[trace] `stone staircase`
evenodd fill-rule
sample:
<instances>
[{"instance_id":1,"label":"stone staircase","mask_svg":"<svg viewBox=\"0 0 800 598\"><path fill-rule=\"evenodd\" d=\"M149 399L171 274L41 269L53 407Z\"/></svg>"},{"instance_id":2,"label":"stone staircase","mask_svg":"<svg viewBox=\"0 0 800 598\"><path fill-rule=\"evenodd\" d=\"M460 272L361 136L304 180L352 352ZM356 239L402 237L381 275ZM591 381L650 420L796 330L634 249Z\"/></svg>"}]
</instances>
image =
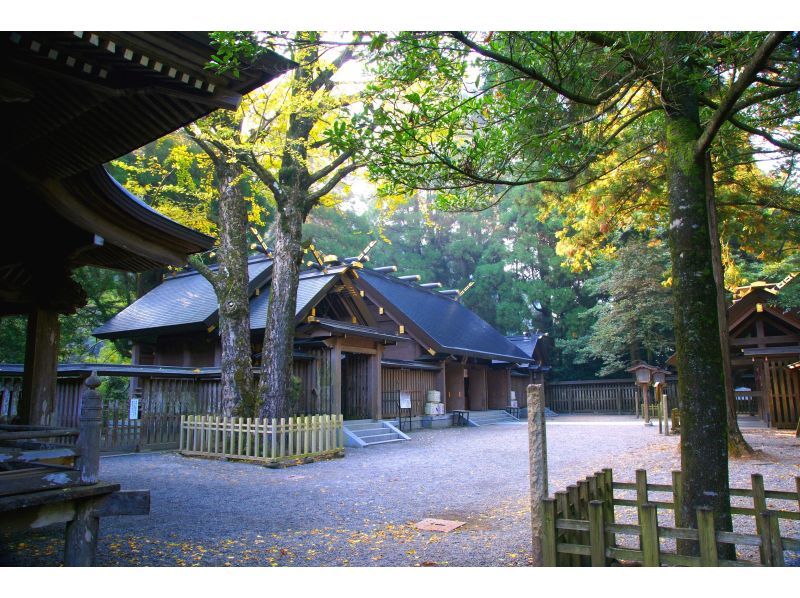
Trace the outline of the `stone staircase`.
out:
<instances>
[{"instance_id":1,"label":"stone staircase","mask_svg":"<svg viewBox=\"0 0 800 598\"><path fill-rule=\"evenodd\" d=\"M395 422L383 420L344 420L343 427L345 438L345 445L354 448L361 448L377 444L410 440L410 437L398 429Z\"/></svg>"},{"instance_id":2,"label":"stone staircase","mask_svg":"<svg viewBox=\"0 0 800 598\"><path fill-rule=\"evenodd\" d=\"M525 420L518 419L512 416L507 412L503 410L486 410L484 411L470 411L470 415L469 422L470 426L480 427L497 424L518 424Z\"/></svg>"}]
</instances>

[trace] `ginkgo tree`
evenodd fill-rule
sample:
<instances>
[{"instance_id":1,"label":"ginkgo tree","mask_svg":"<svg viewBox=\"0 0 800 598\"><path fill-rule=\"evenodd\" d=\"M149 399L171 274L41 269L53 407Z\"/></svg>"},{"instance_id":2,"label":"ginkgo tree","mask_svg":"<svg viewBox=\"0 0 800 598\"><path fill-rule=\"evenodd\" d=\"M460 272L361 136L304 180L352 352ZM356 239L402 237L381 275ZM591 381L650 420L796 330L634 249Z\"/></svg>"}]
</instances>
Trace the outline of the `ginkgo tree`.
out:
<instances>
[{"instance_id":1,"label":"ginkgo tree","mask_svg":"<svg viewBox=\"0 0 800 598\"><path fill-rule=\"evenodd\" d=\"M214 66L219 69L238 69L243 58L255 56L266 47L277 49L297 64L283 79L248 96L243 126L238 133L228 134L222 130L207 129L197 138L214 145L229 160L240 164L268 191L273 207L272 224L267 235L273 259L272 273L258 394L260 416L269 418L287 415L289 396L293 389L292 362L297 289L304 250L302 226L311 211L344 182L347 176L364 166L355 137L347 133L348 108L360 98L348 83L337 80L336 76L344 65L353 60L365 43L361 34L353 34L350 38L325 41L319 32L304 31L295 33L245 34L238 32L221 32L212 35L218 48Z\"/></svg>"},{"instance_id":2,"label":"ginkgo tree","mask_svg":"<svg viewBox=\"0 0 800 598\"><path fill-rule=\"evenodd\" d=\"M638 32L419 32L399 34L388 40L374 64L376 98L363 113L378 124L369 142L376 158L369 163L373 174L393 182L395 189L439 189L442 203L454 208L479 207L496 201L498 188L549 182L578 181L591 165L616 152L617 165L632 161L659 142L664 156L679 388L682 421L681 456L684 479L683 521L694 525L698 506L712 507L718 529L731 528L725 390L709 218L709 164L720 129L733 127L745 131L778 152L796 153L800 136L796 119L800 113L799 37L788 33ZM680 547L689 553L698 550L695 542ZM636 128L637 135L623 134Z\"/></svg>"}]
</instances>

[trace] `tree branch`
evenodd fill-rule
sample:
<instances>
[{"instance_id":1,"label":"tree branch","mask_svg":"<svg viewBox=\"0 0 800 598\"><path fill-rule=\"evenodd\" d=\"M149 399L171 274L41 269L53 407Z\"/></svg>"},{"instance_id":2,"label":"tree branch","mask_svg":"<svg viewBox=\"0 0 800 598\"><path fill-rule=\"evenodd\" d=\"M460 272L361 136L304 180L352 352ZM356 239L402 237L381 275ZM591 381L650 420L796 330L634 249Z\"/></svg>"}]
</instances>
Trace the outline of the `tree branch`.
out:
<instances>
[{"instance_id":1,"label":"tree branch","mask_svg":"<svg viewBox=\"0 0 800 598\"><path fill-rule=\"evenodd\" d=\"M188 260L191 266L195 268L202 276L208 280L216 292L217 291L218 283L217 273L202 261L199 255L195 254L190 256Z\"/></svg>"},{"instance_id":2,"label":"tree branch","mask_svg":"<svg viewBox=\"0 0 800 598\"><path fill-rule=\"evenodd\" d=\"M335 188L338 183L348 175L367 165L364 163L355 163L342 168L337 172L320 188L316 191L309 193L304 206L308 212L309 210L323 197Z\"/></svg>"},{"instance_id":3,"label":"tree branch","mask_svg":"<svg viewBox=\"0 0 800 598\"><path fill-rule=\"evenodd\" d=\"M479 45L460 32L452 30L449 35L480 55L510 67L525 75L529 78L539 82L553 91L566 98L585 105L596 106L600 104L608 97L614 94L617 88L612 88L609 92L597 97L589 97L570 90L549 79L534 69L524 65L509 57Z\"/></svg>"},{"instance_id":4,"label":"tree branch","mask_svg":"<svg viewBox=\"0 0 800 598\"><path fill-rule=\"evenodd\" d=\"M340 166L353 156L354 152L350 150L339 155L335 160L331 161L328 165L309 175L311 184L316 183L332 173Z\"/></svg>"},{"instance_id":5,"label":"tree branch","mask_svg":"<svg viewBox=\"0 0 800 598\"><path fill-rule=\"evenodd\" d=\"M725 97L707 124L695 147L695 157L698 158L704 154L713 141L722 124L729 118L741 96L752 83L757 75L765 65L771 54L774 50L788 34L788 32L772 32L764 40L738 78L729 89Z\"/></svg>"},{"instance_id":6,"label":"tree branch","mask_svg":"<svg viewBox=\"0 0 800 598\"><path fill-rule=\"evenodd\" d=\"M184 127L184 131L204 153L206 153L216 168L220 162L220 158L216 153L211 145L207 141L202 138L202 134L188 126Z\"/></svg>"},{"instance_id":7,"label":"tree branch","mask_svg":"<svg viewBox=\"0 0 800 598\"><path fill-rule=\"evenodd\" d=\"M256 157L251 150L243 150L237 153L237 158L255 174L271 191L278 207L281 207L284 198L277 180L272 173L261 165Z\"/></svg>"}]
</instances>

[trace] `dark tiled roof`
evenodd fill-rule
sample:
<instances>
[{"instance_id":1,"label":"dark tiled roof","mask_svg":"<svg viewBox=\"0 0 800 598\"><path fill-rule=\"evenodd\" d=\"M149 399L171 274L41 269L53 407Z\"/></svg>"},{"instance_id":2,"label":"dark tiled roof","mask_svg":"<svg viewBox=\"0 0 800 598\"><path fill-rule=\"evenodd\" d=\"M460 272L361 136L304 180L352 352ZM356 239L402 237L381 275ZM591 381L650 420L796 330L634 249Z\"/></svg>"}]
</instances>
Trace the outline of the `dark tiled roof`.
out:
<instances>
[{"instance_id":1,"label":"dark tiled roof","mask_svg":"<svg viewBox=\"0 0 800 598\"><path fill-rule=\"evenodd\" d=\"M537 334L532 335L526 335L510 336L506 337L510 342L516 346L529 357L533 357L534 352L541 335Z\"/></svg>"},{"instance_id":2,"label":"dark tiled roof","mask_svg":"<svg viewBox=\"0 0 800 598\"><path fill-rule=\"evenodd\" d=\"M504 359L511 362L526 362L531 359L480 317L460 303L441 295L437 292L421 288L417 285L401 281L393 277L364 269L358 271L361 278L397 310L417 326L438 346L433 348L443 353L472 356L491 359Z\"/></svg>"},{"instance_id":3,"label":"dark tiled roof","mask_svg":"<svg viewBox=\"0 0 800 598\"><path fill-rule=\"evenodd\" d=\"M297 291L296 316L301 315L311 307L317 297L324 293L339 277L338 273L324 274L316 270L309 270L301 273ZM250 308L250 325L252 330L260 330L265 328L270 293L266 290L258 296L251 299Z\"/></svg>"},{"instance_id":4,"label":"dark tiled roof","mask_svg":"<svg viewBox=\"0 0 800 598\"><path fill-rule=\"evenodd\" d=\"M94 331L94 335L101 338L112 338L168 328L183 327L193 327L197 328L207 325L215 320L218 308L218 302L210 283L195 270L170 277ZM250 258L248 266L250 281L266 273L272 262L263 257Z\"/></svg>"}]
</instances>

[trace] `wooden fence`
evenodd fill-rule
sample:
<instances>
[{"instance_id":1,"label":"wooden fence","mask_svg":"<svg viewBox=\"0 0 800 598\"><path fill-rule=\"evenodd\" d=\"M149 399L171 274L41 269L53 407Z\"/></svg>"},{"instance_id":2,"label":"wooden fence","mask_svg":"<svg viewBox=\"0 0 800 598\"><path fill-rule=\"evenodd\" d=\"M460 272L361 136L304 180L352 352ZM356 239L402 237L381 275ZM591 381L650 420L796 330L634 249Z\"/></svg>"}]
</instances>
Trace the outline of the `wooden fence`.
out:
<instances>
[{"instance_id":1,"label":"wooden fence","mask_svg":"<svg viewBox=\"0 0 800 598\"><path fill-rule=\"evenodd\" d=\"M648 484L646 472L638 469L635 483L614 482L611 469L604 469L544 501L543 554L545 566L606 566L615 560L640 563L646 566L674 565L685 566L784 566L784 550L800 551L800 538L781 537L780 520L800 520L800 512L768 508L768 501L790 501L796 505L800 500L800 477L796 478L796 491L781 491L765 490L762 475L752 474L752 489L730 489L731 497L749 497L750 505L732 505L731 514L755 518L756 534L714 530L714 513L705 507L697 510L697 529L682 526L680 514L682 497L682 472L673 472L673 484ZM718 546L725 544L756 547L759 560L727 560L719 557ZM661 539L698 542L700 556L686 556L664 549ZM637 524L615 523L615 510L617 506L637 508ZM659 525L659 509L672 511L673 527ZM622 547L617 540L618 536L632 536L638 538L638 548ZM650 493L667 493L672 495L672 501L650 500ZM614 490L635 492L635 499L616 497Z\"/></svg>"},{"instance_id":2,"label":"wooden fence","mask_svg":"<svg viewBox=\"0 0 800 598\"><path fill-rule=\"evenodd\" d=\"M547 407L558 413L604 413L627 414L636 412L636 400L641 401L640 392L633 379L609 379L605 380L584 380L547 383L545 387L545 398ZM671 405L677 406L677 385L676 380L668 379L666 391Z\"/></svg>"},{"instance_id":3,"label":"wooden fence","mask_svg":"<svg viewBox=\"0 0 800 598\"><path fill-rule=\"evenodd\" d=\"M252 461L270 464L307 458L344 455L343 415L319 415L272 419L229 417L201 415L183 415L180 421L179 451L186 455Z\"/></svg>"}]
</instances>

